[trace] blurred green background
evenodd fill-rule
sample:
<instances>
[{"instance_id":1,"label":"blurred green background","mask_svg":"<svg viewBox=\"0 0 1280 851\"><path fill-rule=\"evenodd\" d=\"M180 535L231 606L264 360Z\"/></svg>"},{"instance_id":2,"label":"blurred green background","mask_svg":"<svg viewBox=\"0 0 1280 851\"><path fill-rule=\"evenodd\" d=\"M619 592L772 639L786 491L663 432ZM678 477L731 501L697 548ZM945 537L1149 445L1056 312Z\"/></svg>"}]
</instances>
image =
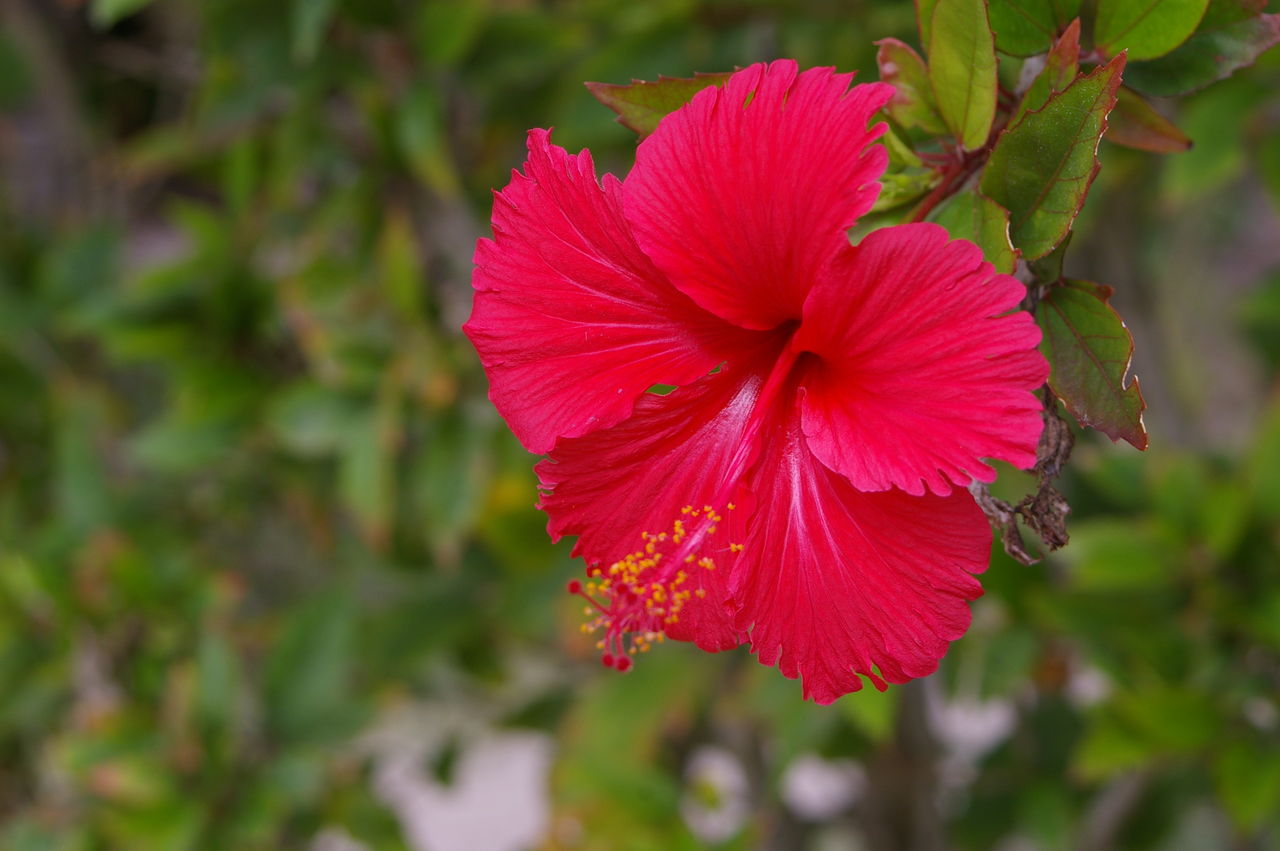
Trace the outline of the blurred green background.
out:
<instances>
[{"instance_id":1,"label":"blurred green background","mask_svg":"<svg viewBox=\"0 0 1280 851\"><path fill-rule=\"evenodd\" d=\"M893 0L426 1L368 0L0 0L0 849L19 851L114 849L821 849L1280 849L1280 54L1167 108L1197 145L1169 159L1110 147L1067 263L1072 274L1110 284L1135 336L1153 446L1145 455L1083 434L1063 487L1073 505L1071 546L1031 568L995 553L972 629L930 680L817 707L800 702L800 687L738 651L716 657L670 644L623 677L600 668L563 583L582 569L545 538L531 464L486 401L484 377L459 328L470 309L470 253L487 226L490 195L522 161L524 130L549 125L567 148L591 147L602 169L626 173L635 141L580 84L716 71L780 55L874 75L874 38L915 39L912 4ZM1016 499L1030 480L1011 472L996 491Z\"/></svg>"}]
</instances>

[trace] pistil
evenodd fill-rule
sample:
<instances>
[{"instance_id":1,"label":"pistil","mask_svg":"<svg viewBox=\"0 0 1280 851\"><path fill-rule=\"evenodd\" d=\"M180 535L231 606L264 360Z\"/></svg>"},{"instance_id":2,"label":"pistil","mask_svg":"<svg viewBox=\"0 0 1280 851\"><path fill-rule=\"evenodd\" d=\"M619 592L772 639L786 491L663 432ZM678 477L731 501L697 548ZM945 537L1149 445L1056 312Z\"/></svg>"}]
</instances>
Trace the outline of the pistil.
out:
<instances>
[{"instance_id":1,"label":"pistil","mask_svg":"<svg viewBox=\"0 0 1280 851\"><path fill-rule=\"evenodd\" d=\"M707 538L715 534L724 517L709 504L699 508L685 506L667 533L641 533L642 547L606 567L590 567L587 581L572 580L568 585L569 592L583 598L588 603L583 612L589 619L581 626L584 633L604 632L596 646L602 653L602 663L623 672L632 667L631 657L665 640L665 629L679 622L682 611L691 599L705 597L705 592L694 579L695 571L719 569L715 557L706 553L703 545ZM738 552L742 547L730 544L726 552ZM735 506L728 504L725 510L733 510Z\"/></svg>"}]
</instances>

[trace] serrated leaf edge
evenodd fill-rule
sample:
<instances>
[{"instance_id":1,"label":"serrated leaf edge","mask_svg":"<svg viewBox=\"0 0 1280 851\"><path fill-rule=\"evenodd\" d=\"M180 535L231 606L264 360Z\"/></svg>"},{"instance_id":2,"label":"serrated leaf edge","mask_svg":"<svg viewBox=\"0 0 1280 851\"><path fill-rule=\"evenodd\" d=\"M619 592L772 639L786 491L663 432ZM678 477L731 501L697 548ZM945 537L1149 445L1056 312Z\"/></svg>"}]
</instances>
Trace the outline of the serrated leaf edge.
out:
<instances>
[{"instance_id":1,"label":"serrated leaf edge","mask_svg":"<svg viewBox=\"0 0 1280 851\"><path fill-rule=\"evenodd\" d=\"M1084 280L1069 280L1054 288L1039 303L1055 311L1077 340L1084 339L1067 320L1065 315L1052 302L1053 290L1069 287L1083 291L1098 299L1099 303L1113 314L1128 337L1128 346L1118 384L1114 387L1108 377L1107 387L1121 404L1127 403L1126 397L1137 396L1137 420L1134 431L1130 433L1123 429L1109 429L1093 421L1075 407L1068 398L1055 387L1052 372L1049 383L1054 395L1061 399L1075 419L1083 426L1102 431L1114 442L1123 439L1140 451L1144 451L1149 445L1143 414L1147 406L1141 391L1138 376L1131 374L1132 360L1135 347L1132 335L1124 321L1110 304L1111 287ZM1108 375L1105 367L1087 344L1081 343L1080 348L1087 353L1101 374Z\"/></svg>"},{"instance_id":2,"label":"serrated leaf edge","mask_svg":"<svg viewBox=\"0 0 1280 851\"><path fill-rule=\"evenodd\" d=\"M1078 77L1063 91L1052 94L1042 107L1025 113L1016 125L1007 127L1001 131L992 148L993 155L999 148L1000 143L1006 134L1014 131L1028 120L1030 116L1040 114L1075 85L1103 74L1116 65L1114 79L1107 84L1102 91L1102 95L1109 95L1110 103L1102 113L1099 131L1093 150L1093 166L1085 183L1085 187L1080 203L1071 215L1064 233L1058 240L1045 251L1034 257L1023 252L1024 258L1029 261L1039 259L1052 251L1070 231L1086 200L1093 182L1102 167L1097 155L1099 147L1108 127L1108 117L1115 105L1119 88L1122 82L1123 72L1127 59L1126 53L1122 52L1103 65L1098 66L1092 73ZM1053 185L1058 175L1055 171L1054 179L1046 187ZM1058 169L1063 168L1060 162Z\"/></svg>"}]
</instances>

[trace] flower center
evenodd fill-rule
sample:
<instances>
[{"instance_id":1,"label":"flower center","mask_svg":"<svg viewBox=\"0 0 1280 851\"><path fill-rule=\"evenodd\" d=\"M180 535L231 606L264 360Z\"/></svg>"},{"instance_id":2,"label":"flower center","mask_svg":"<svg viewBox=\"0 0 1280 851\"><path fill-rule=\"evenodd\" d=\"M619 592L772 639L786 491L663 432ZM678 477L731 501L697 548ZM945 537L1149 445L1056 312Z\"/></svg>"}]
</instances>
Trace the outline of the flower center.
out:
<instances>
[{"instance_id":1,"label":"flower center","mask_svg":"<svg viewBox=\"0 0 1280 851\"><path fill-rule=\"evenodd\" d=\"M589 620L581 626L584 633L604 632L596 645L604 665L625 672L632 666L631 656L648 651L652 645L665 640L665 630L678 622L683 609L693 597L702 598L706 593L695 579L695 571L716 571L717 563L704 547L724 517L709 504L701 509L686 505L668 531L655 534L641 532L642 547L606 567L590 567L587 581L571 580L567 591L583 598L589 604L583 609ZM727 551L734 554L743 548L737 544L729 544ZM726 512L736 507L728 502Z\"/></svg>"}]
</instances>

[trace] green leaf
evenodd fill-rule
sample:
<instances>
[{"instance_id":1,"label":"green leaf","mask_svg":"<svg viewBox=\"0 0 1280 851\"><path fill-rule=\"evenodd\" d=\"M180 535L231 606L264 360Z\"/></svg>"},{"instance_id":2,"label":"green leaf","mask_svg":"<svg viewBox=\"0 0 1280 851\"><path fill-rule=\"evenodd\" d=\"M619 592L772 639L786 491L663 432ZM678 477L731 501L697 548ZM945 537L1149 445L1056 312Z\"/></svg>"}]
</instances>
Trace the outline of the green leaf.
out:
<instances>
[{"instance_id":1,"label":"green leaf","mask_svg":"<svg viewBox=\"0 0 1280 851\"><path fill-rule=\"evenodd\" d=\"M1170 52L1187 40L1195 31L1207 9L1208 0L1098 0L1094 32L1094 40L1097 47L1109 56L1113 56L1126 49L1131 60L1153 59Z\"/></svg>"},{"instance_id":2,"label":"green leaf","mask_svg":"<svg viewBox=\"0 0 1280 851\"><path fill-rule=\"evenodd\" d=\"M986 143L996 112L998 82L994 40L988 24L985 0L938 0L934 9L928 46L930 84L943 120L963 147L975 151Z\"/></svg>"},{"instance_id":3,"label":"green leaf","mask_svg":"<svg viewBox=\"0 0 1280 851\"><path fill-rule=\"evenodd\" d=\"M1201 534L1202 501L1207 497L1211 479L1211 474L1203 460L1196 456L1184 456L1170 459L1169 463L1149 469L1151 494L1148 500L1156 515L1174 535L1183 547L1190 541L1200 542Z\"/></svg>"},{"instance_id":4,"label":"green leaf","mask_svg":"<svg viewBox=\"0 0 1280 851\"><path fill-rule=\"evenodd\" d=\"M1280 42L1280 14L1265 14L1215 29L1198 32L1173 52L1153 61L1134 63L1128 70L1125 82L1133 88L1149 95L1170 96L1188 93L1231 75L1238 69L1252 64L1259 55Z\"/></svg>"},{"instance_id":5,"label":"green leaf","mask_svg":"<svg viewBox=\"0 0 1280 851\"><path fill-rule=\"evenodd\" d=\"M57 250L45 253L35 271L34 282L47 309L54 310L53 322L69 330L82 330L93 324L94 318L111 312L110 298L121 263L121 238L115 228L107 225L96 225L81 228L65 237L58 245Z\"/></svg>"},{"instance_id":6,"label":"green leaf","mask_svg":"<svg viewBox=\"0 0 1280 851\"><path fill-rule=\"evenodd\" d=\"M1015 56L1026 57L1046 51L1054 41L1058 25L1057 13L1051 0L990 0L988 9L991 28L994 32L997 49L1004 53Z\"/></svg>"},{"instance_id":7,"label":"green leaf","mask_svg":"<svg viewBox=\"0 0 1280 851\"><path fill-rule=\"evenodd\" d=\"M928 51L932 32L932 20L938 0L914 0L917 20L917 26L920 37L920 43Z\"/></svg>"},{"instance_id":8,"label":"green leaf","mask_svg":"<svg viewBox=\"0 0 1280 851\"><path fill-rule=\"evenodd\" d=\"M889 171L899 171L922 166L922 162L916 154L901 138L892 124L886 122L886 130L881 139L889 155Z\"/></svg>"},{"instance_id":9,"label":"green leaf","mask_svg":"<svg viewBox=\"0 0 1280 851\"><path fill-rule=\"evenodd\" d=\"M1280 398L1276 398L1260 422L1253 447L1249 450L1246 467L1248 473L1247 482L1251 498L1261 516L1271 521L1280 521ZM1276 636L1280 647L1280 617L1274 619ZM1276 613L1280 615L1280 593L1276 593Z\"/></svg>"},{"instance_id":10,"label":"green leaf","mask_svg":"<svg viewBox=\"0 0 1280 851\"><path fill-rule=\"evenodd\" d=\"M422 319L424 282L422 270L427 267L421 258L417 241L409 214L401 208L393 207L387 211L377 249L380 282L389 304L402 319L411 322Z\"/></svg>"},{"instance_id":11,"label":"green leaf","mask_svg":"<svg viewBox=\"0 0 1280 851\"><path fill-rule=\"evenodd\" d=\"M680 792L672 776L657 766L650 755L660 751L665 726L674 718L695 717L699 700L713 685L706 657L668 646L663 652L650 654L625 677L595 677L575 695L557 756L558 767L552 782L556 800L595 820L607 816L615 826L621 821L628 829L647 830L658 818L674 813ZM669 847L662 842L628 843L627 848Z\"/></svg>"},{"instance_id":12,"label":"green leaf","mask_svg":"<svg viewBox=\"0 0 1280 851\"><path fill-rule=\"evenodd\" d=\"M1156 744L1164 753L1189 753L1214 742L1223 722L1212 695L1200 689L1185 687L1150 687L1138 693L1121 695L1116 701L1117 708L1144 737Z\"/></svg>"},{"instance_id":13,"label":"green leaf","mask_svg":"<svg viewBox=\"0 0 1280 851\"><path fill-rule=\"evenodd\" d=\"M384 378L373 410L353 421L344 441L339 480L339 487L345 505L353 516L367 541L376 549L384 548L389 540L393 506L397 490L396 447L400 440L401 408L398 388L394 382Z\"/></svg>"},{"instance_id":14,"label":"green leaf","mask_svg":"<svg viewBox=\"0 0 1280 851\"><path fill-rule=\"evenodd\" d=\"M1251 636L1263 645L1275 650L1280 649L1280 589L1261 593L1253 602L1242 621ZM1280 516L1280 511L1273 510L1263 514L1269 518ZM1280 493L1278 488L1276 493Z\"/></svg>"},{"instance_id":15,"label":"green leaf","mask_svg":"<svg viewBox=\"0 0 1280 851\"><path fill-rule=\"evenodd\" d=\"M885 109L894 121L906 128L917 128L931 134L943 134L947 127L938 113L924 60L910 47L897 39L887 38L878 41L877 62L881 81L894 86L896 94Z\"/></svg>"},{"instance_id":16,"label":"green leaf","mask_svg":"<svg viewBox=\"0 0 1280 851\"><path fill-rule=\"evenodd\" d=\"M417 178L444 197L455 197L460 190L459 178L453 162L443 116L444 108L436 87L423 82L408 89L396 113L395 134L400 152Z\"/></svg>"},{"instance_id":17,"label":"green leaf","mask_svg":"<svg viewBox=\"0 0 1280 851\"><path fill-rule=\"evenodd\" d=\"M31 94L33 82L31 72L27 64L27 60L10 35L6 33L0 33L0 111L9 111L23 104Z\"/></svg>"},{"instance_id":18,"label":"green leaf","mask_svg":"<svg viewBox=\"0 0 1280 851\"><path fill-rule=\"evenodd\" d=\"M953 238L962 238L975 243L982 249L984 257L1002 274L1012 274L1016 266L1016 254L1009 239L1009 213L1003 207L975 190L971 190L957 194L935 209L929 219L945 227Z\"/></svg>"},{"instance_id":19,"label":"green leaf","mask_svg":"<svg viewBox=\"0 0 1280 851\"><path fill-rule=\"evenodd\" d=\"M1242 298L1238 311L1239 321L1246 336L1265 365L1269 376L1280 372L1280 270L1277 270L1256 285L1253 290ZM1280 146L1271 146L1277 150L1277 160L1280 160Z\"/></svg>"},{"instance_id":20,"label":"green leaf","mask_svg":"<svg viewBox=\"0 0 1280 851\"><path fill-rule=\"evenodd\" d=\"M421 518L440 563L454 562L465 535L471 531L484 505L485 487L491 479L493 466L492 431L459 417L441 419L429 433L424 450L419 453L412 468L408 472L415 517Z\"/></svg>"},{"instance_id":21,"label":"green leaf","mask_svg":"<svg viewBox=\"0 0 1280 851\"><path fill-rule=\"evenodd\" d=\"M119 21L142 10L153 2L153 0L93 0L90 10L90 18L93 25L100 29L108 29Z\"/></svg>"},{"instance_id":22,"label":"green leaf","mask_svg":"<svg viewBox=\"0 0 1280 851\"><path fill-rule=\"evenodd\" d=\"M881 211L867 214L859 219L847 232L851 243L856 246L870 233L885 227L901 224L903 219L902 211Z\"/></svg>"},{"instance_id":23,"label":"green leaf","mask_svg":"<svg viewBox=\"0 0 1280 851\"><path fill-rule=\"evenodd\" d=\"M260 184L259 173L261 166L259 153L253 139L247 136L235 140L228 146L226 155L223 161L222 186L223 194L232 218L247 221L252 220L248 212L254 200L254 194Z\"/></svg>"},{"instance_id":24,"label":"green leaf","mask_svg":"<svg viewBox=\"0 0 1280 851\"><path fill-rule=\"evenodd\" d=\"M1028 260L1038 259L1048 253L1065 237L1084 202L1099 165L1095 154L1106 125L1106 116L1114 105L1124 63L1123 55L1072 83L1065 91L1051 97L1041 110L1028 113L1018 124L1005 130L997 141L981 181L982 192L1010 210L1012 240Z\"/></svg>"},{"instance_id":25,"label":"green leaf","mask_svg":"<svg viewBox=\"0 0 1280 851\"><path fill-rule=\"evenodd\" d=\"M1082 1L1078 0L1049 0L1049 4L1053 8L1058 31L1064 30L1069 23L1080 16Z\"/></svg>"},{"instance_id":26,"label":"green leaf","mask_svg":"<svg viewBox=\"0 0 1280 851\"><path fill-rule=\"evenodd\" d=\"M1123 439L1140 450L1146 448L1148 440L1141 418L1145 406L1137 378L1126 384L1133 348L1132 338L1120 317L1107 302L1111 289L1085 281L1069 280L1052 289L1040 300L1035 316L1043 332L1041 348L1051 366L1049 386L1082 425L1104 431L1113 441Z\"/></svg>"},{"instance_id":27,"label":"green leaf","mask_svg":"<svg viewBox=\"0 0 1280 851\"><path fill-rule=\"evenodd\" d=\"M1198 32L1206 32L1224 27L1259 16L1265 12L1267 5L1267 0L1211 0L1198 28Z\"/></svg>"},{"instance_id":28,"label":"green leaf","mask_svg":"<svg viewBox=\"0 0 1280 851\"><path fill-rule=\"evenodd\" d=\"M1180 122L1195 143L1194 147L1168 164L1162 175L1163 195L1180 206L1222 190L1245 173L1249 164L1247 158L1249 126L1254 123L1260 103L1273 97L1273 89L1258 85L1247 77L1217 86L1212 94L1189 99L1179 114Z\"/></svg>"},{"instance_id":29,"label":"green leaf","mask_svg":"<svg viewBox=\"0 0 1280 851\"><path fill-rule=\"evenodd\" d=\"M356 401L335 390L316 383L302 381L277 394L272 400L267 410L266 422L274 438L288 451L302 456L321 457L335 453L343 446L350 431L360 420L360 406Z\"/></svg>"},{"instance_id":30,"label":"green leaf","mask_svg":"<svg viewBox=\"0 0 1280 851\"><path fill-rule=\"evenodd\" d=\"M415 43L421 54L429 60L445 67L454 67L475 43L493 13L488 2L456 2L452 0L439 0L421 5L415 31Z\"/></svg>"},{"instance_id":31,"label":"green leaf","mask_svg":"<svg viewBox=\"0 0 1280 851\"><path fill-rule=\"evenodd\" d=\"M865 688L858 692L847 695L836 703L844 716L874 740L881 741L887 738L892 731L897 712L898 701L901 691L895 688L883 692L870 688Z\"/></svg>"},{"instance_id":32,"label":"green leaf","mask_svg":"<svg viewBox=\"0 0 1280 851\"><path fill-rule=\"evenodd\" d=\"M1146 762L1157 754L1190 753L1213 742L1223 723L1211 697L1200 691L1159 686L1119 695L1096 712L1085 739L1075 757L1075 768L1087 779L1100 779Z\"/></svg>"},{"instance_id":33,"label":"green leaf","mask_svg":"<svg viewBox=\"0 0 1280 851\"><path fill-rule=\"evenodd\" d=\"M1078 18L1070 24L1045 57L1045 66L1028 87L1013 116L1009 122L1009 126L1015 126L1027 112L1040 110L1053 95L1063 91L1075 80L1078 72L1080 24Z\"/></svg>"},{"instance_id":34,"label":"green leaf","mask_svg":"<svg viewBox=\"0 0 1280 851\"><path fill-rule=\"evenodd\" d=\"M1149 761L1158 750L1154 745L1135 735L1130 727L1111 713L1105 712L1091 722L1073 757L1073 769L1087 780L1100 780L1130 769L1136 768Z\"/></svg>"},{"instance_id":35,"label":"green leaf","mask_svg":"<svg viewBox=\"0 0 1280 851\"><path fill-rule=\"evenodd\" d=\"M349 686L353 670L356 637L354 601L349 594L327 593L302 607L292 609L265 662L263 695L267 726L273 739L284 744L317 739L323 741L337 729L346 727L353 714L353 694Z\"/></svg>"},{"instance_id":36,"label":"green leaf","mask_svg":"<svg viewBox=\"0 0 1280 851\"><path fill-rule=\"evenodd\" d=\"M296 61L308 62L315 58L327 29L337 9L338 0L293 0L292 9L292 55Z\"/></svg>"},{"instance_id":37,"label":"green leaf","mask_svg":"<svg viewBox=\"0 0 1280 851\"><path fill-rule=\"evenodd\" d=\"M102 423L106 422L106 400L98 393L71 381L56 388L55 426L53 430L53 467L49 485L53 499L53 505L61 524L79 534L86 534L109 522L117 506L111 498L107 474L101 457Z\"/></svg>"},{"instance_id":38,"label":"green leaf","mask_svg":"<svg viewBox=\"0 0 1280 851\"><path fill-rule=\"evenodd\" d=\"M1274 144L1260 146L1255 152L1257 169L1270 196L1273 208L1280 213L1280 145Z\"/></svg>"},{"instance_id":39,"label":"green leaf","mask_svg":"<svg viewBox=\"0 0 1280 851\"><path fill-rule=\"evenodd\" d=\"M83 824L75 826L48 824L50 820L37 810L33 813L14 810L0 827L0 846L8 851L89 851L93 845L89 827Z\"/></svg>"},{"instance_id":40,"label":"green leaf","mask_svg":"<svg viewBox=\"0 0 1280 851\"><path fill-rule=\"evenodd\" d=\"M1052 252L1037 260L1029 262L1028 266L1037 281L1043 284L1055 284L1062 280L1065 256L1072 239L1072 232L1067 235Z\"/></svg>"},{"instance_id":41,"label":"green leaf","mask_svg":"<svg viewBox=\"0 0 1280 851\"><path fill-rule=\"evenodd\" d=\"M895 208L921 197L939 182L940 176L936 170L914 170L906 172L884 174L881 179L882 189L872 209L873 213Z\"/></svg>"},{"instance_id":42,"label":"green leaf","mask_svg":"<svg viewBox=\"0 0 1280 851\"><path fill-rule=\"evenodd\" d=\"M731 76L731 72L699 73L692 78L660 77L658 81L633 80L631 84L619 85L591 82L584 83L593 96L618 114L618 121L644 138L654 131L663 117L687 103L697 93L708 87L721 85Z\"/></svg>"},{"instance_id":43,"label":"green leaf","mask_svg":"<svg viewBox=\"0 0 1280 851\"><path fill-rule=\"evenodd\" d=\"M1127 147L1158 153L1176 153L1188 150L1191 146L1191 140L1171 122L1158 113L1143 97L1123 86L1118 93L1116 105L1109 119L1108 141Z\"/></svg>"},{"instance_id":44,"label":"green leaf","mask_svg":"<svg viewBox=\"0 0 1280 851\"><path fill-rule=\"evenodd\" d=\"M1250 521L1249 501L1250 495L1247 488L1242 482L1231 480L1227 481L1211 481L1198 505L1200 511L1198 527L1201 531L1200 537L1209 553L1216 557L1221 563L1229 563L1245 534Z\"/></svg>"},{"instance_id":45,"label":"green leaf","mask_svg":"<svg viewBox=\"0 0 1280 851\"><path fill-rule=\"evenodd\" d=\"M229 730L238 707L242 701L239 659L224 636L209 629L202 634L197 648L196 657L197 674L194 707L195 716L200 726L212 734L221 734Z\"/></svg>"},{"instance_id":46,"label":"green leaf","mask_svg":"<svg viewBox=\"0 0 1280 851\"><path fill-rule=\"evenodd\" d=\"M1253 831L1274 818L1280 807L1280 754L1262 744L1236 741L1219 750L1214 765L1214 776L1217 792L1231 820L1242 830Z\"/></svg>"},{"instance_id":47,"label":"green leaf","mask_svg":"<svg viewBox=\"0 0 1280 851\"><path fill-rule=\"evenodd\" d=\"M1071 532L1071 545L1063 551L1063 557L1071 566L1071 583L1076 588L1101 591L1109 593L1158 588L1170 582L1177 552L1157 534L1152 524L1136 523L1132 518L1085 520L1075 525Z\"/></svg>"}]
</instances>

